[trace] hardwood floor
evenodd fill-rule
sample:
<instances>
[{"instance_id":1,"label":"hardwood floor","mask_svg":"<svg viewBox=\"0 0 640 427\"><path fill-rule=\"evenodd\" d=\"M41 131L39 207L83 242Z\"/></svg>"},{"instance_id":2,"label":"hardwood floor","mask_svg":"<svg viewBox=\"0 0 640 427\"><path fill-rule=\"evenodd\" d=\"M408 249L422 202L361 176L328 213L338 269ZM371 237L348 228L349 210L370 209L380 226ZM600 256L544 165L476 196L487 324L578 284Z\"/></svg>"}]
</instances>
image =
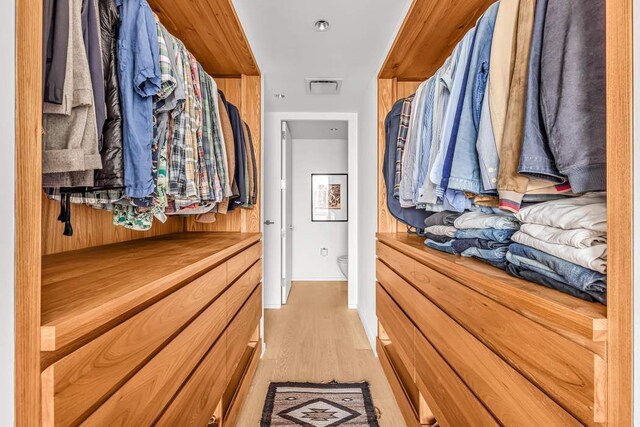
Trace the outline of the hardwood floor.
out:
<instances>
[{"instance_id":1,"label":"hardwood floor","mask_svg":"<svg viewBox=\"0 0 640 427\"><path fill-rule=\"evenodd\" d=\"M248 396L238 420L238 426L246 427L259 425L265 398L269 383L275 381L326 382L333 380L341 382L369 381L375 406L381 411L380 426L385 427L404 426L404 422L379 362L372 352L356 310L348 310L347 305L347 282L294 282L288 304L279 310L265 310L265 341L268 347L260 362Z\"/></svg>"}]
</instances>

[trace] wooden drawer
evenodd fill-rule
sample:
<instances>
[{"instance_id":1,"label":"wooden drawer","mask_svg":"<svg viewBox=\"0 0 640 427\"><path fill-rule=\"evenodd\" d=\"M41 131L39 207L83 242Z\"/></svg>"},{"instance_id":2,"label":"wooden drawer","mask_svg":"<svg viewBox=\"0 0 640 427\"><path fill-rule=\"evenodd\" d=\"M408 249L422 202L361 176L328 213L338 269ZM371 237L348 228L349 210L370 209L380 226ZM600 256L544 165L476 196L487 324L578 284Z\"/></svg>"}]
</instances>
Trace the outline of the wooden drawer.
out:
<instances>
[{"instance_id":1,"label":"wooden drawer","mask_svg":"<svg viewBox=\"0 0 640 427\"><path fill-rule=\"evenodd\" d=\"M378 261L378 279L397 303L412 320L418 329L429 341L441 356L502 425L579 425L578 421L494 352L383 263Z\"/></svg>"},{"instance_id":2,"label":"wooden drawer","mask_svg":"<svg viewBox=\"0 0 640 427\"><path fill-rule=\"evenodd\" d=\"M42 374L43 424L64 426L76 424L93 410L116 388L127 380L152 355L160 349L173 334L194 318L213 300L223 291L226 285L226 263L219 266L95 339L47 368Z\"/></svg>"},{"instance_id":3,"label":"wooden drawer","mask_svg":"<svg viewBox=\"0 0 640 427\"><path fill-rule=\"evenodd\" d=\"M156 425L169 427L178 426L206 426L208 421L215 410L223 395L228 379L226 373L226 348L227 344L226 333L224 333L205 357L196 369L193 374L170 403L158 421Z\"/></svg>"},{"instance_id":4,"label":"wooden drawer","mask_svg":"<svg viewBox=\"0 0 640 427\"><path fill-rule=\"evenodd\" d=\"M103 426L142 426L152 424L211 347L222 334L226 325L225 307L227 293L223 294L145 365L86 420L84 425Z\"/></svg>"},{"instance_id":5,"label":"wooden drawer","mask_svg":"<svg viewBox=\"0 0 640 427\"><path fill-rule=\"evenodd\" d=\"M384 372L407 426L412 427L420 427L418 415L419 408L416 407L416 398L419 399L419 394L417 390L417 386L409 379L403 379L401 362L394 361L393 343L382 341L379 337L376 341L376 348L378 356Z\"/></svg>"},{"instance_id":6,"label":"wooden drawer","mask_svg":"<svg viewBox=\"0 0 640 427\"><path fill-rule=\"evenodd\" d=\"M239 277L253 264L262 257L262 242L259 242L247 248L227 261L228 267L228 282L230 283L234 281Z\"/></svg>"},{"instance_id":7,"label":"wooden drawer","mask_svg":"<svg viewBox=\"0 0 640 427\"><path fill-rule=\"evenodd\" d=\"M262 285L257 286L257 287L230 324L227 330L227 337L228 341L227 352L227 377L232 376L246 348L248 343L258 327L262 312L261 308L262 294Z\"/></svg>"},{"instance_id":8,"label":"wooden drawer","mask_svg":"<svg viewBox=\"0 0 640 427\"><path fill-rule=\"evenodd\" d=\"M414 335L415 327L380 284L377 284L377 316L385 331L388 335L402 361L414 382L415 380L415 352Z\"/></svg>"},{"instance_id":9,"label":"wooden drawer","mask_svg":"<svg viewBox=\"0 0 640 427\"><path fill-rule=\"evenodd\" d=\"M260 260L254 264L231 285L227 292L228 293L227 308L227 321L230 322L256 287L261 282L262 276L262 261Z\"/></svg>"},{"instance_id":10,"label":"wooden drawer","mask_svg":"<svg viewBox=\"0 0 640 427\"><path fill-rule=\"evenodd\" d=\"M441 426L497 426L498 424L488 411L420 332L416 332L415 338L416 348L416 373L420 390L425 399Z\"/></svg>"},{"instance_id":11,"label":"wooden drawer","mask_svg":"<svg viewBox=\"0 0 640 427\"><path fill-rule=\"evenodd\" d=\"M599 402L604 396L605 390L596 388L604 386L603 370L598 367L605 365L600 356L464 285L393 249L382 248L382 259L408 279L416 288L450 317L458 322L531 381L537 385L584 423L588 425L604 420L603 405Z\"/></svg>"}]
</instances>

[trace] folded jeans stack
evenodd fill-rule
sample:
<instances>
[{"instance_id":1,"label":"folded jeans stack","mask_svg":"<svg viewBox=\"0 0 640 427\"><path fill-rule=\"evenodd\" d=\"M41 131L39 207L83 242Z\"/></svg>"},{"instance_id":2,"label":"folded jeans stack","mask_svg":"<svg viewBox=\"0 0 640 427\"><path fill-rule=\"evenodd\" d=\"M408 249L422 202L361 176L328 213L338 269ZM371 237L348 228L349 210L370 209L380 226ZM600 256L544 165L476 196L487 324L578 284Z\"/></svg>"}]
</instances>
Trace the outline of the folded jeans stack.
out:
<instances>
[{"instance_id":1,"label":"folded jeans stack","mask_svg":"<svg viewBox=\"0 0 640 427\"><path fill-rule=\"evenodd\" d=\"M512 214L501 213L488 207L476 211L460 214L449 212L440 212L427 219L428 226L425 230L425 235L428 239L424 242L427 247L451 254L459 254L463 256L476 258L501 269L506 269L506 255L512 236L518 228L519 224ZM431 225L437 222L443 223L443 225Z\"/></svg>"},{"instance_id":2,"label":"folded jeans stack","mask_svg":"<svg viewBox=\"0 0 640 427\"><path fill-rule=\"evenodd\" d=\"M509 264L506 270L511 274L575 296L588 301L595 301L606 304L607 239L606 222L606 198L604 193L589 193L581 197L559 200L528 207L520 211L516 216L523 224L520 230L511 237L515 243L509 247L507 258Z\"/></svg>"},{"instance_id":3,"label":"folded jeans stack","mask_svg":"<svg viewBox=\"0 0 640 427\"><path fill-rule=\"evenodd\" d=\"M455 235L457 230L454 226L456 219L462 215L460 213L448 211L442 211L432 215L425 220L425 225L424 236L426 237L425 244L427 247L451 254L458 254L452 246L452 245L455 240Z\"/></svg>"}]
</instances>

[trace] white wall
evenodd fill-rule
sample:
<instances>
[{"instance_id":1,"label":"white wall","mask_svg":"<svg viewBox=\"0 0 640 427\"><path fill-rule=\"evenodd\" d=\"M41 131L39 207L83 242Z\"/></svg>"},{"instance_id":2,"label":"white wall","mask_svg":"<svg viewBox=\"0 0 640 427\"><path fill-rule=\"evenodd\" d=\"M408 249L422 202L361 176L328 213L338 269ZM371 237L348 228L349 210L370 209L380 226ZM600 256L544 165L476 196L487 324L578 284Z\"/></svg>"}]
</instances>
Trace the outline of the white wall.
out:
<instances>
[{"instance_id":1,"label":"white wall","mask_svg":"<svg viewBox=\"0 0 640 427\"><path fill-rule=\"evenodd\" d=\"M358 299L358 311L362 322L373 349L375 349L375 338L377 334L377 325L375 287L376 283L375 270L375 235L377 228L377 173L377 79L373 76L362 100L358 116L359 128L358 133L359 137L358 152L359 156L358 171L359 192L358 197L359 210L358 217L359 276Z\"/></svg>"},{"instance_id":2,"label":"white wall","mask_svg":"<svg viewBox=\"0 0 640 427\"><path fill-rule=\"evenodd\" d=\"M293 158L292 165L293 215L293 241L292 245L293 255L293 280L345 280L337 264L337 257L348 253L348 223L338 222L311 222L311 173L348 173L348 140L324 140L294 139L292 146ZM320 252L321 248L328 248L328 256L322 256Z\"/></svg>"},{"instance_id":3,"label":"white wall","mask_svg":"<svg viewBox=\"0 0 640 427\"><path fill-rule=\"evenodd\" d=\"M0 210L0 234L2 238L0 246L0 420L2 425L10 426L14 425L14 345L15 341L14 324L14 219L15 159L15 103L15 32L15 0L2 0L0 4L0 51L0 63L6 64L0 68L0 121L3 136L0 145L0 198L5 208Z\"/></svg>"}]
</instances>

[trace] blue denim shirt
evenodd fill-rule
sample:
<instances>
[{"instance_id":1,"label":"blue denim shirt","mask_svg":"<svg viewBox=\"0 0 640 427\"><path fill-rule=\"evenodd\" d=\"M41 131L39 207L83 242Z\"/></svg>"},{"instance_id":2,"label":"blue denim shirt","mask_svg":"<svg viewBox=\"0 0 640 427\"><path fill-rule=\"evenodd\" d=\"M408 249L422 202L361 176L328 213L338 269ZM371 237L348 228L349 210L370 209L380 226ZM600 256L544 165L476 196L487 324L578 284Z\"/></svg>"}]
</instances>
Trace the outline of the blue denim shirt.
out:
<instances>
[{"instance_id":1,"label":"blue denim shirt","mask_svg":"<svg viewBox=\"0 0 640 427\"><path fill-rule=\"evenodd\" d=\"M430 173L430 178L433 183L440 186L436 192L439 198L443 198L445 188L442 188L441 184L444 177L445 160L451 143L456 140L452 137L458 111L458 105L464 91L466 84L466 77L468 68L469 56L471 52L475 31L475 27L467 33L459 45L458 52L459 56L456 58L455 73L448 101L447 110L445 114L442 129L442 137L437 157L433 167ZM447 172L446 177L448 181L449 174Z\"/></svg>"},{"instance_id":2,"label":"blue denim shirt","mask_svg":"<svg viewBox=\"0 0 640 427\"><path fill-rule=\"evenodd\" d=\"M429 164L429 160L432 143L432 125L434 106L434 100L436 84L436 78L432 78L427 81L425 89L425 105L422 111L422 129L421 137L422 141L418 141L420 147L416 161L416 167L414 173L415 192L413 201L417 204L420 200L420 192L426 178Z\"/></svg>"},{"instance_id":3,"label":"blue denim shirt","mask_svg":"<svg viewBox=\"0 0 640 427\"><path fill-rule=\"evenodd\" d=\"M161 78L157 29L154 16L146 0L115 0L121 16L118 41L118 56L121 100L123 115L124 162L125 178L125 194L130 197L146 197L154 192L154 182L152 174L153 110L153 96L160 90Z\"/></svg>"},{"instance_id":4,"label":"blue denim shirt","mask_svg":"<svg viewBox=\"0 0 640 427\"><path fill-rule=\"evenodd\" d=\"M476 144L478 136L482 106L485 95L489 72L491 48L495 23L500 3L494 3L477 22L474 45L469 62L468 83L466 87L462 101L462 107L453 156L451 164L451 172L446 188L478 194L482 193L482 180Z\"/></svg>"}]
</instances>

